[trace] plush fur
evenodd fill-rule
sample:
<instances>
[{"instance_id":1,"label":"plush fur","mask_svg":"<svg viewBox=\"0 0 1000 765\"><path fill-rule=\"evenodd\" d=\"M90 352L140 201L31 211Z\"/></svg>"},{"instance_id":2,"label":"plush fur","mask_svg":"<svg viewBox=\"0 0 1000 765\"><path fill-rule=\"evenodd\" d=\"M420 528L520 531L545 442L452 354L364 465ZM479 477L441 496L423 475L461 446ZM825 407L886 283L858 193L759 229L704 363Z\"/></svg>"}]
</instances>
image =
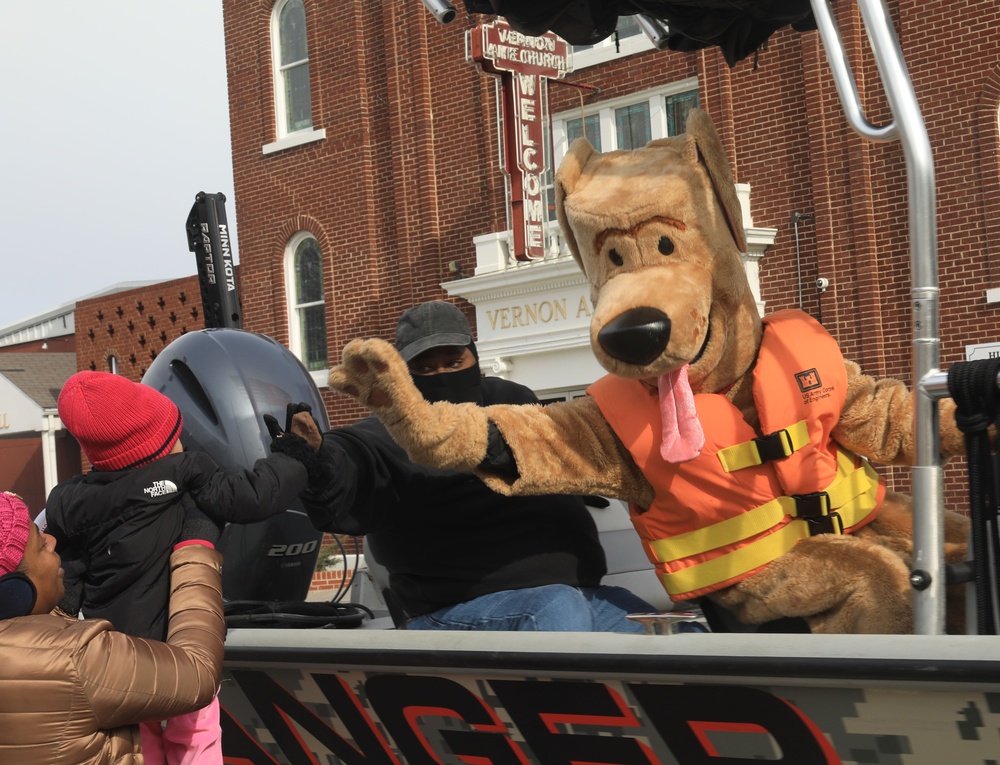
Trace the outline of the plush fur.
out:
<instances>
[{"instance_id":1,"label":"plush fur","mask_svg":"<svg viewBox=\"0 0 1000 765\"><path fill-rule=\"evenodd\" d=\"M686 366L692 393L723 393L760 433L750 382L763 329L739 254L746 248L736 190L716 131L705 113L694 110L683 135L653 142L641 149L600 154L583 139L574 142L556 177L557 212L571 251L592 285L591 345L598 360L611 374L652 385ZM488 421L494 423L516 457L517 477L476 471L494 490L508 494L574 493L608 495L624 499L641 512L657 493L590 397L544 407L428 404L413 387L405 365L388 342L353 341L344 351L344 363L330 372L330 384L373 409L413 459L435 466L464 470L477 469L485 456ZM752 625L788 615L805 618L813 632L907 633L913 629L912 596L908 578L912 554L910 498L889 492L877 519L850 536L820 535L799 542L787 554L741 581L709 596L741 620ZM832 436L843 447L880 464L908 464L913 458L912 395L901 381L865 377L855 362L845 361L848 383L846 405ZM616 331L622 316L632 309L652 309L670 318L669 338L659 344ZM948 560L964 560L968 524L965 517L949 512L945 522ZM961 453L964 441L954 424L952 403L942 403L942 451L946 456ZM956 608L949 629L958 630L962 620Z\"/></svg>"}]
</instances>

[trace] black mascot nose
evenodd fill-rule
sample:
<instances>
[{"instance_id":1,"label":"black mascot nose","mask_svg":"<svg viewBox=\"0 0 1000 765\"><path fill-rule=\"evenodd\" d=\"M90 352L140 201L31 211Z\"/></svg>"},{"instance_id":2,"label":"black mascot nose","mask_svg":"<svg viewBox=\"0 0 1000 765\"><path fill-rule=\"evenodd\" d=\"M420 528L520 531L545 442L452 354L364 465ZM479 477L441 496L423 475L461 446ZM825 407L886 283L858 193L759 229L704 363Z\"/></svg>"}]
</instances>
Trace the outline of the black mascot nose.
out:
<instances>
[{"instance_id":1,"label":"black mascot nose","mask_svg":"<svg viewBox=\"0 0 1000 765\"><path fill-rule=\"evenodd\" d=\"M632 364L643 365L651 363L665 350L670 338L671 319L659 309L648 307L640 307L625 312L606 324L598 334L598 342L604 351L617 360Z\"/></svg>"}]
</instances>

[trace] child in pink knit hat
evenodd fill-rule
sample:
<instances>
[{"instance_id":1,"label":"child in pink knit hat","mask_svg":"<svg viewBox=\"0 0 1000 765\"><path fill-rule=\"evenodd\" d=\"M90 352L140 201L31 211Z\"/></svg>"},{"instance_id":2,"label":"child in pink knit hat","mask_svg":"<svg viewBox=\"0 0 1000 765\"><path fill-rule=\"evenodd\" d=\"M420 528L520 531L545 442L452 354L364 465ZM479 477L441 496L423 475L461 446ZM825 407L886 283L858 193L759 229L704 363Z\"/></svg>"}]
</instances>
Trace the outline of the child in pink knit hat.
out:
<instances>
[{"instance_id":1,"label":"child in pink knit hat","mask_svg":"<svg viewBox=\"0 0 1000 765\"><path fill-rule=\"evenodd\" d=\"M60 420L79 443L94 470L59 484L49 495L46 507L47 531L55 537L66 568L67 595L62 604L67 610L81 609L86 616L107 618L119 630L135 636L164 640L169 590L168 551L155 540L178 537L187 507L193 504L219 524L261 521L287 509L308 483L307 472L301 462L279 452L257 461L252 469L226 474L206 452L185 452L179 440L184 420L176 404L155 389L111 373L84 371L69 377L58 398ZM222 764L218 702L205 709L160 723L147 723L140 727L147 762Z\"/></svg>"}]
</instances>

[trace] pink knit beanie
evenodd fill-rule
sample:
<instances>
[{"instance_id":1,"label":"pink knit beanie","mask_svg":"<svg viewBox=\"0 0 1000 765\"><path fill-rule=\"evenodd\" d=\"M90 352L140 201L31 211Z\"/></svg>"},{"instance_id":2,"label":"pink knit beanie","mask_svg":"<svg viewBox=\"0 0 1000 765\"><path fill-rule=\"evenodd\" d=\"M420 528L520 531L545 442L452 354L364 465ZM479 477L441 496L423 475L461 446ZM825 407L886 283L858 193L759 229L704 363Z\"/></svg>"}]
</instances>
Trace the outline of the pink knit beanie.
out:
<instances>
[{"instance_id":1,"label":"pink knit beanie","mask_svg":"<svg viewBox=\"0 0 1000 765\"><path fill-rule=\"evenodd\" d=\"M67 380L58 398L58 412L63 423L80 444L88 459L96 470L113 471L135 468L163 457L170 452L181 433L182 419L179 409L169 398L149 386L133 382L121 376L105 372L84 371L76 373Z\"/></svg>"},{"instance_id":2,"label":"pink knit beanie","mask_svg":"<svg viewBox=\"0 0 1000 765\"><path fill-rule=\"evenodd\" d=\"M29 537L29 527L32 522L26 505L17 495L7 492L0 492L0 575L8 574L16 570L22 561Z\"/></svg>"}]
</instances>

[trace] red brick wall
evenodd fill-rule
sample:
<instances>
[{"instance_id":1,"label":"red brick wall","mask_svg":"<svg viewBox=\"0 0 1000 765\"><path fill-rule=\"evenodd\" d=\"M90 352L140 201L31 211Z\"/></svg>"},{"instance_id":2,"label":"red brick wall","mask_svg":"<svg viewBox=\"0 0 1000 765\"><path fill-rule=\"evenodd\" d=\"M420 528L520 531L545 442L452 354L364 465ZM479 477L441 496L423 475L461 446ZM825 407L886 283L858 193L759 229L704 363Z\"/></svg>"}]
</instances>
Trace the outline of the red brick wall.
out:
<instances>
[{"instance_id":1,"label":"red brick wall","mask_svg":"<svg viewBox=\"0 0 1000 765\"><path fill-rule=\"evenodd\" d=\"M326 129L326 140L265 156L260 148L275 139L269 39L270 0L224 2L227 42L237 215L240 225L240 261L249 275L243 293L246 326L288 342L283 271L284 248L292 233L307 228L317 239L324 255L329 348L334 361L347 341L357 336L391 336L400 312L414 303L444 296L437 284L449 277L446 263L457 259L467 274L475 267L471 236L504 228L503 181L498 171L492 83L465 61L462 24L442 26L413 2L307 2L314 127ZM351 422L363 413L344 398L326 396L333 422Z\"/></svg>"},{"instance_id":2,"label":"red brick wall","mask_svg":"<svg viewBox=\"0 0 1000 765\"><path fill-rule=\"evenodd\" d=\"M108 359L112 355L117 358L120 374L136 382L140 381L150 364L168 343L187 332L204 328L201 294L197 276L192 276L78 302L75 311L78 370L110 371ZM192 255L192 271L197 268Z\"/></svg>"}]
</instances>

